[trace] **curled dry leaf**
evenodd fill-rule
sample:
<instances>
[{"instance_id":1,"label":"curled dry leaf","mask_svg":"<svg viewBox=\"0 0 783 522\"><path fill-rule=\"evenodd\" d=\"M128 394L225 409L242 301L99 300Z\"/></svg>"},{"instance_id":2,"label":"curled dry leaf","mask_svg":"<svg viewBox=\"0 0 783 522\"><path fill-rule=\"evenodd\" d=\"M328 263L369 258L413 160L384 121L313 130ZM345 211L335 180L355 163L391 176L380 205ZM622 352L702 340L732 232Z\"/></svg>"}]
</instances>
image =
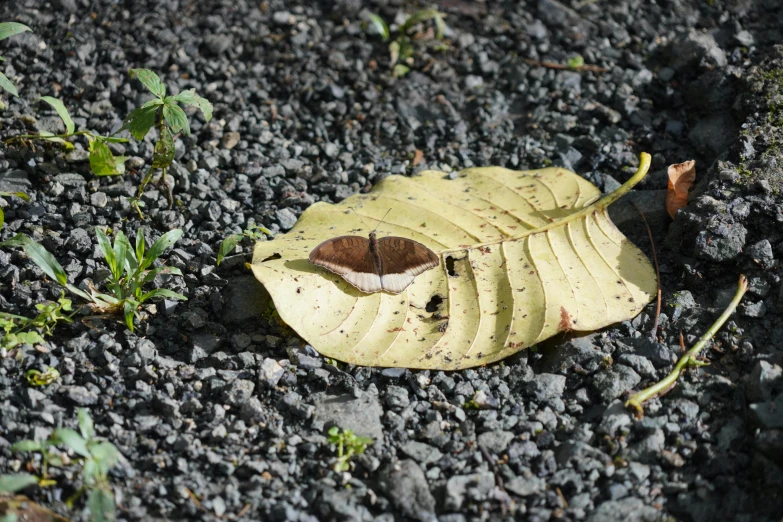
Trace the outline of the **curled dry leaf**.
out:
<instances>
[{"instance_id":1,"label":"curled dry leaf","mask_svg":"<svg viewBox=\"0 0 783 522\"><path fill-rule=\"evenodd\" d=\"M564 331L591 331L634 317L657 293L655 270L644 254L624 237L607 216L607 207L641 180L649 168L650 156L642 153L639 170L623 187L599 200L600 190L577 174L559 167L517 172L499 167L471 168L458 172L454 180L442 172L426 171L415 177L387 176L369 194L354 194L339 204L316 203L306 210L290 233L256 244L252 270L269 292L281 319L325 356L358 365L455 370L489 363L506 357ZM307 259L314 246L335 236L367 234L360 218L373 228L391 208L377 235L406 237L428 246L439 259L439 265L417 276L413 283L396 296L386 292L363 294L339 276L313 264Z\"/></svg>"},{"instance_id":2,"label":"curled dry leaf","mask_svg":"<svg viewBox=\"0 0 783 522\"><path fill-rule=\"evenodd\" d=\"M668 167L668 186L666 198L666 208L668 213L673 220L678 210L684 207L688 204L688 197L689 191L695 181L696 173L694 160L690 160L679 164L673 164Z\"/></svg>"}]
</instances>

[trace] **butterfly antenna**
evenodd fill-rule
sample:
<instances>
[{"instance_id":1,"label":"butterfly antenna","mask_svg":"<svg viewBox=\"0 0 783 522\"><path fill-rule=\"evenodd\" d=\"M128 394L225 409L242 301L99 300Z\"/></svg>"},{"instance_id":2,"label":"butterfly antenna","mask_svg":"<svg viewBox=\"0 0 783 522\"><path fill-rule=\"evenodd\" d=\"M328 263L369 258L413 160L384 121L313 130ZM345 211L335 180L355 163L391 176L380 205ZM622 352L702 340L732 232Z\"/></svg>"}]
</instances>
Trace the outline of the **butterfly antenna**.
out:
<instances>
[{"instance_id":1,"label":"butterfly antenna","mask_svg":"<svg viewBox=\"0 0 783 522\"><path fill-rule=\"evenodd\" d=\"M359 214L355 210L353 207L349 207L351 211L353 211L364 225L369 231L369 227Z\"/></svg>"},{"instance_id":2,"label":"butterfly antenna","mask_svg":"<svg viewBox=\"0 0 783 522\"><path fill-rule=\"evenodd\" d=\"M383 217L373 231L374 233L380 225L381 224L382 224L385 219L385 218L391 210L391 208L387 210Z\"/></svg>"}]
</instances>

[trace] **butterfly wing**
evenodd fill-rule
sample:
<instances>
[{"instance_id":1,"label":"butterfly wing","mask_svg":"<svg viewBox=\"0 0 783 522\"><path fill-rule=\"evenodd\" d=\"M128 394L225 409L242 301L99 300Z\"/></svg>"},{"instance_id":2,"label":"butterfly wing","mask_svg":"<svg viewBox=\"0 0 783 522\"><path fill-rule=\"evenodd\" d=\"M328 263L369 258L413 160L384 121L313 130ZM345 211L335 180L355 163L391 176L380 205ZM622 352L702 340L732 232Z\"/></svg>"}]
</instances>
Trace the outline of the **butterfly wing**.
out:
<instances>
[{"instance_id":1,"label":"butterfly wing","mask_svg":"<svg viewBox=\"0 0 783 522\"><path fill-rule=\"evenodd\" d=\"M360 236L340 236L323 242L313 249L309 256L309 261L339 275L356 288L365 293L374 293L382 290L381 280L370 252L368 239Z\"/></svg>"},{"instance_id":2,"label":"butterfly wing","mask_svg":"<svg viewBox=\"0 0 783 522\"><path fill-rule=\"evenodd\" d=\"M381 260L382 271L380 281L382 288L388 292L396 294L401 292L411 284L416 276L439 265L439 257L431 250L422 244L406 238L391 236L378 239L379 252Z\"/></svg>"}]
</instances>

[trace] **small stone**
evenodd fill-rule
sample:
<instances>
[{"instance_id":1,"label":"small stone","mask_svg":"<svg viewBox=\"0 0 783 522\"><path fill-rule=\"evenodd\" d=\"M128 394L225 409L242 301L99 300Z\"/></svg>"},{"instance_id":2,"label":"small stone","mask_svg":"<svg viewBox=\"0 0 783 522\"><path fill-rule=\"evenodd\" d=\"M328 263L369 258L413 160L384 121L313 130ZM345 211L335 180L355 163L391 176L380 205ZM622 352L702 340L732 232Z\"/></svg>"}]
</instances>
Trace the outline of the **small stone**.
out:
<instances>
[{"instance_id":1,"label":"small stone","mask_svg":"<svg viewBox=\"0 0 783 522\"><path fill-rule=\"evenodd\" d=\"M413 459L421 465L426 466L441 459L442 453L437 448L421 442L413 441L409 441L400 447L400 451L407 456Z\"/></svg>"},{"instance_id":2,"label":"small stone","mask_svg":"<svg viewBox=\"0 0 783 522\"><path fill-rule=\"evenodd\" d=\"M389 386L384 397L384 401L388 407L394 410L401 410L410 404L410 401L407 389L399 386Z\"/></svg>"},{"instance_id":3,"label":"small stone","mask_svg":"<svg viewBox=\"0 0 783 522\"><path fill-rule=\"evenodd\" d=\"M33 186L27 174L24 170L17 170L19 169L5 172L0 175L0 191L5 192L26 192Z\"/></svg>"},{"instance_id":4,"label":"small stone","mask_svg":"<svg viewBox=\"0 0 783 522\"><path fill-rule=\"evenodd\" d=\"M90 201L93 206L100 208L104 208L108 203L108 199L106 193L102 192L96 192L90 195Z\"/></svg>"},{"instance_id":5,"label":"small stone","mask_svg":"<svg viewBox=\"0 0 783 522\"><path fill-rule=\"evenodd\" d=\"M479 409L496 409L499 405L498 400L490 394L482 390L477 391L472 398L472 402L475 407Z\"/></svg>"},{"instance_id":6,"label":"small stone","mask_svg":"<svg viewBox=\"0 0 783 522\"><path fill-rule=\"evenodd\" d=\"M270 358L265 358L260 367L259 374L259 383L269 388L273 388L276 387L286 370L275 360Z\"/></svg>"},{"instance_id":7,"label":"small stone","mask_svg":"<svg viewBox=\"0 0 783 522\"><path fill-rule=\"evenodd\" d=\"M223 393L223 400L228 404L234 406L238 406L243 404L252 396L255 386L253 382L245 379L237 379L227 386Z\"/></svg>"},{"instance_id":8,"label":"small stone","mask_svg":"<svg viewBox=\"0 0 783 522\"><path fill-rule=\"evenodd\" d=\"M287 208L283 208L275 211L275 216L279 225L283 231L287 231L294 227L297 221L297 217L291 210Z\"/></svg>"},{"instance_id":9,"label":"small stone","mask_svg":"<svg viewBox=\"0 0 783 522\"><path fill-rule=\"evenodd\" d=\"M672 51L670 65L671 68L677 71L685 71L694 66L702 66L706 68L727 66L728 61L725 52L720 48L715 39L711 34L694 29L692 29L672 42Z\"/></svg>"},{"instance_id":10,"label":"small stone","mask_svg":"<svg viewBox=\"0 0 783 522\"><path fill-rule=\"evenodd\" d=\"M544 480L530 473L525 476L517 476L505 482L505 489L518 496L529 496L543 491L546 485Z\"/></svg>"},{"instance_id":11,"label":"small stone","mask_svg":"<svg viewBox=\"0 0 783 522\"><path fill-rule=\"evenodd\" d=\"M239 142L241 138L239 132L230 131L225 133L221 140L221 146L226 149L233 149Z\"/></svg>"},{"instance_id":12,"label":"small stone","mask_svg":"<svg viewBox=\"0 0 783 522\"><path fill-rule=\"evenodd\" d=\"M269 413L257 397L250 397L242 406L240 410L240 417L246 424L254 424L263 421Z\"/></svg>"},{"instance_id":13,"label":"small stone","mask_svg":"<svg viewBox=\"0 0 783 522\"><path fill-rule=\"evenodd\" d=\"M646 377L655 377L655 369L652 363L647 359L641 356L627 353L619 356L617 360L617 364L625 365L631 368L640 375Z\"/></svg>"},{"instance_id":14,"label":"small stone","mask_svg":"<svg viewBox=\"0 0 783 522\"><path fill-rule=\"evenodd\" d=\"M755 423L767 429L778 429L783 428L783 392L774 400L749 405L751 417Z\"/></svg>"},{"instance_id":15,"label":"small stone","mask_svg":"<svg viewBox=\"0 0 783 522\"><path fill-rule=\"evenodd\" d=\"M535 376L533 380L528 383L526 389L527 393L532 394L538 402L543 402L550 399L561 397L564 391L566 383L566 377L562 375L543 373Z\"/></svg>"},{"instance_id":16,"label":"small stone","mask_svg":"<svg viewBox=\"0 0 783 522\"><path fill-rule=\"evenodd\" d=\"M597 373L594 378L592 384L593 388L600 396L603 403L608 403L624 394L626 391L630 390L641 381L641 377L632 369L626 366L620 365L616 365L611 368Z\"/></svg>"},{"instance_id":17,"label":"small stone","mask_svg":"<svg viewBox=\"0 0 783 522\"><path fill-rule=\"evenodd\" d=\"M745 244L746 230L742 225L735 223L731 228L724 231L725 235L722 237L709 231L703 230L697 236L694 250L696 257L710 261L721 262L731 261L741 254Z\"/></svg>"},{"instance_id":18,"label":"small stone","mask_svg":"<svg viewBox=\"0 0 783 522\"><path fill-rule=\"evenodd\" d=\"M509 444L516 436L511 431L496 430L493 431L482 433L478 436L477 441L479 446L487 450L490 454L499 455L505 451Z\"/></svg>"},{"instance_id":19,"label":"small stone","mask_svg":"<svg viewBox=\"0 0 783 522\"><path fill-rule=\"evenodd\" d=\"M444 505L445 509L455 511L461 509L465 501L465 497L469 494L472 502L480 502L488 498L495 485L495 477L493 473L489 472L480 472L468 475L458 475L450 477L446 483Z\"/></svg>"},{"instance_id":20,"label":"small stone","mask_svg":"<svg viewBox=\"0 0 783 522\"><path fill-rule=\"evenodd\" d=\"M403 516L421 522L438 522L435 512L436 502L430 491L428 483L423 471L415 461L407 459L392 465L388 465L379 472L379 485L381 489Z\"/></svg>"},{"instance_id":21,"label":"small stone","mask_svg":"<svg viewBox=\"0 0 783 522\"><path fill-rule=\"evenodd\" d=\"M754 260L763 264L771 262L774 258L772 246L768 239L764 239L749 246L746 250L747 255Z\"/></svg>"},{"instance_id":22,"label":"small stone","mask_svg":"<svg viewBox=\"0 0 783 522\"><path fill-rule=\"evenodd\" d=\"M82 386L64 386L60 388L60 392L65 394L68 399L79 406L88 406L96 404L99 398L97 393L93 392Z\"/></svg>"},{"instance_id":23,"label":"small stone","mask_svg":"<svg viewBox=\"0 0 783 522\"><path fill-rule=\"evenodd\" d=\"M747 393L747 398L749 402L763 402L771 399L776 388L779 389L783 388L783 368L776 364L763 360L757 362L752 371L749 379Z\"/></svg>"},{"instance_id":24,"label":"small stone","mask_svg":"<svg viewBox=\"0 0 783 522\"><path fill-rule=\"evenodd\" d=\"M685 462L684 458L680 454L666 450L662 450L661 453L661 458L664 464L672 468L679 468L684 466Z\"/></svg>"},{"instance_id":25,"label":"small stone","mask_svg":"<svg viewBox=\"0 0 783 522\"><path fill-rule=\"evenodd\" d=\"M359 435L373 438L379 440L383 440L383 426L380 420L384 410L375 395L365 392L356 397L353 393L338 395L322 395L316 400L314 423L327 427L332 426L338 426L345 430L350 430Z\"/></svg>"}]
</instances>

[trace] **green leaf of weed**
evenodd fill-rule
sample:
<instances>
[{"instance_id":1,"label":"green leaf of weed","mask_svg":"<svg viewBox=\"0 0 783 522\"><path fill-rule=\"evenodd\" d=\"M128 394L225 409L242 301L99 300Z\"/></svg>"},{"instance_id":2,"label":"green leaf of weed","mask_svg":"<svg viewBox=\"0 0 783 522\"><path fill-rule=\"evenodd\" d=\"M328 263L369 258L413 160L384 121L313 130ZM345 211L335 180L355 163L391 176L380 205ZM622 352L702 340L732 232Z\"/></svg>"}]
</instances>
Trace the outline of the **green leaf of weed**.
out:
<instances>
[{"instance_id":1,"label":"green leaf of weed","mask_svg":"<svg viewBox=\"0 0 783 522\"><path fill-rule=\"evenodd\" d=\"M97 176L105 176L118 175L117 166L114 157L106 144L101 139L97 139L91 143L89 158L90 166L93 173Z\"/></svg>"},{"instance_id":2,"label":"green leaf of weed","mask_svg":"<svg viewBox=\"0 0 783 522\"><path fill-rule=\"evenodd\" d=\"M161 99L165 98L166 94L166 89L159 76L154 72L148 69L130 69L130 78L136 78L151 92L156 96Z\"/></svg>"},{"instance_id":3,"label":"green leaf of weed","mask_svg":"<svg viewBox=\"0 0 783 522\"><path fill-rule=\"evenodd\" d=\"M87 505L90 511L90 522L113 522L116 518L114 498L112 493L109 489L102 487L89 490L87 501Z\"/></svg>"},{"instance_id":4,"label":"green leaf of weed","mask_svg":"<svg viewBox=\"0 0 783 522\"><path fill-rule=\"evenodd\" d=\"M18 92L16 88L12 82L0 71L0 88L4 89L15 97L18 97Z\"/></svg>"},{"instance_id":5,"label":"green leaf of weed","mask_svg":"<svg viewBox=\"0 0 783 522\"><path fill-rule=\"evenodd\" d=\"M88 411L84 408L79 408L77 412L78 422L79 427L81 434L85 439L89 440L95 436L94 424L92 419Z\"/></svg>"},{"instance_id":6,"label":"green leaf of weed","mask_svg":"<svg viewBox=\"0 0 783 522\"><path fill-rule=\"evenodd\" d=\"M74 430L69 428L62 428L54 430L54 435L58 441L81 456L90 459L91 455L87 447L86 440L78 433Z\"/></svg>"},{"instance_id":7,"label":"green leaf of weed","mask_svg":"<svg viewBox=\"0 0 783 522\"><path fill-rule=\"evenodd\" d=\"M213 112L213 105L206 99L195 93L195 89L189 89L167 99L186 104L198 108L202 113L207 123L211 120Z\"/></svg>"},{"instance_id":8,"label":"green leaf of weed","mask_svg":"<svg viewBox=\"0 0 783 522\"><path fill-rule=\"evenodd\" d=\"M23 24L14 22L4 22L0 24L0 41L14 35L22 33L22 32L31 31L29 27Z\"/></svg>"},{"instance_id":9,"label":"green leaf of weed","mask_svg":"<svg viewBox=\"0 0 783 522\"><path fill-rule=\"evenodd\" d=\"M160 100L153 100L131 111L126 118L121 130L128 130L135 139L142 141L150 129L154 126L157 112L161 105Z\"/></svg>"},{"instance_id":10,"label":"green leaf of weed","mask_svg":"<svg viewBox=\"0 0 783 522\"><path fill-rule=\"evenodd\" d=\"M383 18L376 14L370 14L370 21L375 28L377 32L382 36L383 41L387 41L390 36L390 32L389 28L387 24Z\"/></svg>"},{"instance_id":11,"label":"green leaf of weed","mask_svg":"<svg viewBox=\"0 0 783 522\"><path fill-rule=\"evenodd\" d=\"M27 236L22 234L18 234L8 242L16 242L15 246L21 246L29 258L47 275L53 280L58 281L62 286L67 286L67 275L60 263L44 247Z\"/></svg>"},{"instance_id":12,"label":"green leaf of weed","mask_svg":"<svg viewBox=\"0 0 783 522\"><path fill-rule=\"evenodd\" d=\"M26 473L20 473L18 474L0 475L0 493L14 493L23 489L31 485L37 484L38 482L37 478L33 475Z\"/></svg>"},{"instance_id":13,"label":"green leaf of weed","mask_svg":"<svg viewBox=\"0 0 783 522\"><path fill-rule=\"evenodd\" d=\"M217 257L216 264L219 266L222 261L228 254L232 252L243 236L242 234L232 234L225 238L221 244Z\"/></svg>"},{"instance_id":14,"label":"green leaf of weed","mask_svg":"<svg viewBox=\"0 0 783 522\"><path fill-rule=\"evenodd\" d=\"M14 452L30 452L39 451L42 449L42 445L39 441L29 440L21 440L23 441L18 441L11 446L11 450Z\"/></svg>"},{"instance_id":15,"label":"green leaf of weed","mask_svg":"<svg viewBox=\"0 0 783 522\"><path fill-rule=\"evenodd\" d=\"M75 124L62 101L56 98L48 96L42 96L40 99L53 107L62 120L65 126L67 134L73 134L75 130Z\"/></svg>"},{"instance_id":16,"label":"green leaf of weed","mask_svg":"<svg viewBox=\"0 0 783 522\"><path fill-rule=\"evenodd\" d=\"M143 270L147 269L152 263L156 259L167 249L179 240L183 233L183 229L175 229L166 233L157 240L145 254L143 262L140 262L140 269Z\"/></svg>"},{"instance_id":17,"label":"green leaf of weed","mask_svg":"<svg viewBox=\"0 0 783 522\"><path fill-rule=\"evenodd\" d=\"M178 105L172 103L164 105L163 110L163 117L173 133L181 133L185 135L190 135L190 129L186 114Z\"/></svg>"}]
</instances>

